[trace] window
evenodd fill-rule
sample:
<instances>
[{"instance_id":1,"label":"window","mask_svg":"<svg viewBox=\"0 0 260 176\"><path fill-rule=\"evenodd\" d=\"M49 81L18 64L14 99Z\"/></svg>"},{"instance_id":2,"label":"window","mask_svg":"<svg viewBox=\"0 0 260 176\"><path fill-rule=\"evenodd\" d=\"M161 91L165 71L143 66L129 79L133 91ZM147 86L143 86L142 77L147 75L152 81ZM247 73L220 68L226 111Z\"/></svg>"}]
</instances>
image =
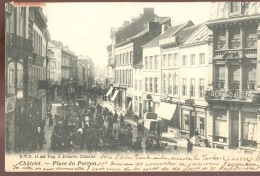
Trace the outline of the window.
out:
<instances>
[{"instance_id":1,"label":"window","mask_svg":"<svg viewBox=\"0 0 260 176\"><path fill-rule=\"evenodd\" d=\"M163 93L166 93L166 76L164 72L163 79Z\"/></svg>"},{"instance_id":2,"label":"window","mask_svg":"<svg viewBox=\"0 0 260 176\"><path fill-rule=\"evenodd\" d=\"M138 82L137 84L137 79L135 79L135 90L137 90L137 86Z\"/></svg>"},{"instance_id":3,"label":"window","mask_svg":"<svg viewBox=\"0 0 260 176\"><path fill-rule=\"evenodd\" d=\"M183 55L182 58L182 64L183 66L187 66L187 55Z\"/></svg>"},{"instance_id":4,"label":"window","mask_svg":"<svg viewBox=\"0 0 260 176\"><path fill-rule=\"evenodd\" d=\"M216 69L217 75L216 73L217 77L217 80L216 85L217 89L224 89L225 85L225 66L218 66Z\"/></svg>"},{"instance_id":5,"label":"window","mask_svg":"<svg viewBox=\"0 0 260 176\"><path fill-rule=\"evenodd\" d=\"M190 80L190 97L195 97L195 80L196 79L192 78Z\"/></svg>"},{"instance_id":6,"label":"window","mask_svg":"<svg viewBox=\"0 0 260 176\"><path fill-rule=\"evenodd\" d=\"M215 122L214 131L214 141L223 142L221 143L226 143L227 141L228 133L228 129L229 129L227 125L227 110L215 109L217 110L213 110L213 118Z\"/></svg>"},{"instance_id":7,"label":"window","mask_svg":"<svg viewBox=\"0 0 260 176\"><path fill-rule=\"evenodd\" d=\"M257 26L248 26L245 31L246 39L246 48L256 48L257 42L257 31L256 33L257 29Z\"/></svg>"},{"instance_id":8,"label":"window","mask_svg":"<svg viewBox=\"0 0 260 176\"><path fill-rule=\"evenodd\" d=\"M133 54L132 56L132 51L130 51L130 64L132 64L132 60Z\"/></svg>"},{"instance_id":9,"label":"window","mask_svg":"<svg viewBox=\"0 0 260 176\"><path fill-rule=\"evenodd\" d=\"M166 58L167 60L166 55L165 53L163 56L163 66L164 68L168 65L167 64L166 62L167 62Z\"/></svg>"},{"instance_id":10,"label":"window","mask_svg":"<svg viewBox=\"0 0 260 176\"><path fill-rule=\"evenodd\" d=\"M172 94L172 77L170 73L168 76L168 93L171 94Z\"/></svg>"},{"instance_id":11,"label":"window","mask_svg":"<svg viewBox=\"0 0 260 176\"><path fill-rule=\"evenodd\" d=\"M154 92L156 93L160 92L158 90L158 78L154 78Z\"/></svg>"},{"instance_id":12,"label":"window","mask_svg":"<svg viewBox=\"0 0 260 176\"><path fill-rule=\"evenodd\" d=\"M257 146L257 137L259 134L257 132L257 128L259 128L259 126L257 124L257 114L254 112L242 112L242 126L243 130L242 139L242 146L254 148L258 147Z\"/></svg>"},{"instance_id":13,"label":"window","mask_svg":"<svg viewBox=\"0 0 260 176\"><path fill-rule=\"evenodd\" d=\"M240 13L241 11L241 2L230 2L230 13Z\"/></svg>"},{"instance_id":14,"label":"window","mask_svg":"<svg viewBox=\"0 0 260 176\"><path fill-rule=\"evenodd\" d=\"M183 96L187 96L187 84L186 86L187 82L186 84L186 78L183 78L182 81L182 94Z\"/></svg>"},{"instance_id":15,"label":"window","mask_svg":"<svg viewBox=\"0 0 260 176\"><path fill-rule=\"evenodd\" d=\"M168 54L168 67L171 67L172 65L172 54Z\"/></svg>"},{"instance_id":16,"label":"window","mask_svg":"<svg viewBox=\"0 0 260 176\"><path fill-rule=\"evenodd\" d=\"M205 65L205 53L200 53L199 56L199 65Z\"/></svg>"},{"instance_id":17,"label":"window","mask_svg":"<svg viewBox=\"0 0 260 176\"><path fill-rule=\"evenodd\" d=\"M120 65L122 65L122 54L120 54L119 58L120 56Z\"/></svg>"},{"instance_id":18,"label":"window","mask_svg":"<svg viewBox=\"0 0 260 176\"><path fill-rule=\"evenodd\" d=\"M173 95L177 95L178 93L178 83L176 77L177 76L173 76Z\"/></svg>"},{"instance_id":19,"label":"window","mask_svg":"<svg viewBox=\"0 0 260 176\"><path fill-rule=\"evenodd\" d=\"M135 112L138 113L138 98L139 97L135 96L135 102L134 100L135 104L134 102L135 106Z\"/></svg>"},{"instance_id":20,"label":"window","mask_svg":"<svg viewBox=\"0 0 260 176\"><path fill-rule=\"evenodd\" d=\"M126 55L126 64L129 64L129 52L127 52Z\"/></svg>"},{"instance_id":21,"label":"window","mask_svg":"<svg viewBox=\"0 0 260 176\"><path fill-rule=\"evenodd\" d=\"M225 49L226 47L226 30L224 29L218 29L216 32L217 39L216 40L217 50Z\"/></svg>"},{"instance_id":22,"label":"window","mask_svg":"<svg viewBox=\"0 0 260 176\"><path fill-rule=\"evenodd\" d=\"M232 49L241 47L240 46L240 40L241 42L240 33L240 28L232 28L230 31L229 35L230 39L229 37L230 43L230 48Z\"/></svg>"},{"instance_id":23,"label":"window","mask_svg":"<svg viewBox=\"0 0 260 176\"><path fill-rule=\"evenodd\" d=\"M150 85L149 86L151 94L153 91L153 78L150 78Z\"/></svg>"},{"instance_id":24,"label":"window","mask_svg":"<svg viewBox=\"0 0 260 176\"><path fill-rule=\"evenodd\" d=\"M183 130L189 131L189 114L185 114L187 113L183 114L182 119L183 117L182 122L183 126Z\"/></svg>"},{"instance_id":25,"label":"window","mask_svg":"<svg viewBox=\"0 0 260 176\"><path fill-rule=\"evenodd\" d=\"M148 92L148 78L145 78L145 92Z\"/></svg>"},{"instance_id":26,"label":"window","mask_svg":"<svg viewBox=\"0 0 260 176\"><path fill-rule=\"evenodd\" d=\"M178 54L176 53L174 54L173 55L173 65L174 67L178 66Z\"/></svg>"},{"instance_id":27,"label":"window","mask_svg":"<svg viewBox=\"0 0 260 176\"><path fill-rule=\"evenodd\" d=\"M235 66L233 65L229 67L230 79L230 89L240 89L240 66Z\"/></svg>"},{"instance_id":28,"label":"window","mask_svg":"<svg viewBox=\"0 0 260 176\"><path fill-rule=\"evenodd\" d=\"M126 84L128 85L130 83L129 76L130 78L129 73L129 72L130 71L126 70Z\"/></svg>"},{"instance_id":29,"label":"window","mask_svg":"<svg viewBox=\"0 0 260 176\"><path fill-rule=\"evenodd\" d=\"M139 80L139 91L142 91L142 80Z\"/></svg>"},{"instance_id":30,"label":"window","mask_svg":"<svg viewBox=\"0 0 260 176\"><path fill-rule=\"evenodd\" d=\"M130 68L130 74L129 78L130 76L130 80L129 83L130 81L129 85L132 85L132 78L133 80L132 70Z\"/></svg>"},{"instance_id":31,"label":"window","mask_svg":"<svg viewBox=\"0 0 260 176\"><path fill-rule=\"evenodd\" d=\"M204 82L204 78L200 78L202 79L199 79L199 96L200 98L204 98L205 93L204 90L205 92Z\"/></svg>"},{"instance_id":32,"label":"window","mask_svg":"<svg viewBox=\"0 0 260 176\"><path fill-rule=\"evenodd\" d=\"M158 65L158 56L156 56L158 55L154 56L154 69L158 69L159 68Z\"/></svg>"},{"instance_id":33,"label":"window","mask_svg":"<svg viewBox=\"0 0 260 176\"><path fill-rule=\"evenodd\" d=\"M246 89L249 90L256 90L256 65L254 64L250 65L246 65L245 69L245 73L246 85L247 86Z\"/></svg>"},{"instance_id":34,"label":"window","mask_svg":"<svg viewBox=\"0 0 260 176\"><path fill-rule=\"evenodd\" d=\"M195 54L191 54L190 57L190 65L192 66L196 65L195 56Z\"/></svg>"},{"instance_id":35,"label":"window","mask_svg":"<svg viewBox=\"0 0 260 176\"><path fill-rule=\"evenodd\" d=\"M147 71L148 67L148 57L145 57L145 68Z\"/></svg>"},{"instance_id":36,"label":"window","mask_svg":"<svg viewBox=\"0 0 260 176\"><path fill-rule=\"evenodd\" d=\"M150 70L153 69L153 58L154 57L150 56L149 64L149 68Z\"/></svg>"}]
</instances>

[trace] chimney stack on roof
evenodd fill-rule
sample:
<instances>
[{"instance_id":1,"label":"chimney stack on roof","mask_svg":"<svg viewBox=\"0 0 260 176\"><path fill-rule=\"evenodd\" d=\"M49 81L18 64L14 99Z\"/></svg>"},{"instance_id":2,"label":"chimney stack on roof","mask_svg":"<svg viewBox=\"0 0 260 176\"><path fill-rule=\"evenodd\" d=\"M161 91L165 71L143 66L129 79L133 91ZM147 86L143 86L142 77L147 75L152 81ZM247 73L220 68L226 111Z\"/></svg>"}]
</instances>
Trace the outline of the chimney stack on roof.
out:
<instances>
[{"instance_id":1,"label":"chimney stack on roof","mask_svg":"<svg viewBox=\"0 0 260 176\"><path fill-rule=\"evenodd\" d=\"M144 8L144 15L153 15L154 13L154 8Z\"/></svg>"},{"instance_id":2,"label":"chimney stack on roof","mask_svg":"<svg viewBox=\"0 0 260 176\"><path fill-rule=\"evenodd\" d=\"M125 27L131 23L128 21L124 21L124 25L123 26Z\"/></svg>"}]
</instances>

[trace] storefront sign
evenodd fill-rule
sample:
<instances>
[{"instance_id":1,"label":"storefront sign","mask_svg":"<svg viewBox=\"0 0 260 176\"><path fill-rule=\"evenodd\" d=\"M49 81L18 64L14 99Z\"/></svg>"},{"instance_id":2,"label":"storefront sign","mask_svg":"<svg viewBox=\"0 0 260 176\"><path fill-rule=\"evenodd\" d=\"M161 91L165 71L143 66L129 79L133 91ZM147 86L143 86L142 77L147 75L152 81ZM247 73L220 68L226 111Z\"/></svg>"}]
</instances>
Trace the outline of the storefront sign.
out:
<instances>
[{"instance_id":1,"label":"storefront sign","mask_svg":"<svg viewBox=\"0 0 260 176\"><path fill-rule=\"evenodd\" d=\"M11 112L14 111L15 107L16 99L16 97L12 97L10 98L6 98L5 101L5 113Z\"/></svg>"},{"instance_id":2,"label":"storefront sign","mask_svg":"<svg viewBox=\"0 0 260 176\"><path fill-rule=\"evenodd\" d=\"M226 98L243 99L250 99L254 98L255 93L257 93L257 91L229 91L215 90L217 91L211 91L210 94L211 98Z\"/></svg>"}]
</instances>

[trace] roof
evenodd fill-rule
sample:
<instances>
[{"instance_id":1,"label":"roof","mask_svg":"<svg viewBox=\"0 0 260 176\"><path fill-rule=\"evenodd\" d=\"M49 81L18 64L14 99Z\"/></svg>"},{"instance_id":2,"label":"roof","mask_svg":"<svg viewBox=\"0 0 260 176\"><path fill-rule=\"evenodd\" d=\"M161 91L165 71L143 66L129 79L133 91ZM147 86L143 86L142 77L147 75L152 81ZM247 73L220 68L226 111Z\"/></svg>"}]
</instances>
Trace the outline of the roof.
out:
<instances>
[{"instance_id":1,"label":"roof","mask_svg":"<svg viewBox=\"0 0 260 176\"><path fill-rule=\"evenodd\" d=\"M200 24L202 25L197 25L200 26L197 30L192 33L188 39L187 37L187 39L184 44L184 45L188 45L201 42L204 42L208 40L208 29L206 25L204 24ZM196 29L196 26L195 27Z\"/></svg>"},{"instance_id":2,"label":"roof","mask_svg":"<svg viewBox=\"0 0 260 176\"><path fill-rule=\"evenodd\" d=\"M185 43L194 32L200 28L203 24L198 24L200 25L196 25L183 29L175 35L178 39L178 44L181 45Z\"/></svg>"},{"instance_id":3,"label":"roof","mask_svg":"<svg viewBox=\"0 0 260 176\"><path fill-rule=\"evenodd\" d=\"M187 26L193 25L193 22L189 20L190 21L185 22L187 23L179 24L181 25L172 26L166 31L149 42L144 45L143 47L147 47L159 45L159 40L161 40L167 38L168 38L174 35L180 30L183 28L185 28Z\"/></svg>"}]
</instances>

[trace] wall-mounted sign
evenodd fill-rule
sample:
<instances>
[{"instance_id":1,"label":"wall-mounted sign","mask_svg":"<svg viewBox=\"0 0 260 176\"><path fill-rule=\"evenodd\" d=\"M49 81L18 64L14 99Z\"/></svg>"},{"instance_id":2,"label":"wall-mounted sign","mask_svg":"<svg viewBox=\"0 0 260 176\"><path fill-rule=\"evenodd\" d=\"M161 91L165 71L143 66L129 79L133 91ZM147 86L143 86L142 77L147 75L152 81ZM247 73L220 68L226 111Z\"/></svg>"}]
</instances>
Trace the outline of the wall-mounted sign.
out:
<instances>
[{"instance_id":1,"label":"wall-mounted sign","mask_svg":"<svg viewBox=\"0 0 260 176\"><path fill-rule=\"evenodd\" d=\"M15 95L14 97L6 98L5 101L5 113L11 112L14 111L15 107L16 99Z\"/></svg>"},{"instance_id":2,"label":"wall-mounted sign","mask_svg":"<svg viewBox=\"0 0 260 176\"><path fill-rule=\"evenodd\" d=\"M236 91L231 90L229 91L217 90L215 91L210 91L210 97L213 98L227 98L244 99L250 99L254 98L256 92L257 94L257 91L238 91L234 90Z\"/></svg>"}]
</instances>

